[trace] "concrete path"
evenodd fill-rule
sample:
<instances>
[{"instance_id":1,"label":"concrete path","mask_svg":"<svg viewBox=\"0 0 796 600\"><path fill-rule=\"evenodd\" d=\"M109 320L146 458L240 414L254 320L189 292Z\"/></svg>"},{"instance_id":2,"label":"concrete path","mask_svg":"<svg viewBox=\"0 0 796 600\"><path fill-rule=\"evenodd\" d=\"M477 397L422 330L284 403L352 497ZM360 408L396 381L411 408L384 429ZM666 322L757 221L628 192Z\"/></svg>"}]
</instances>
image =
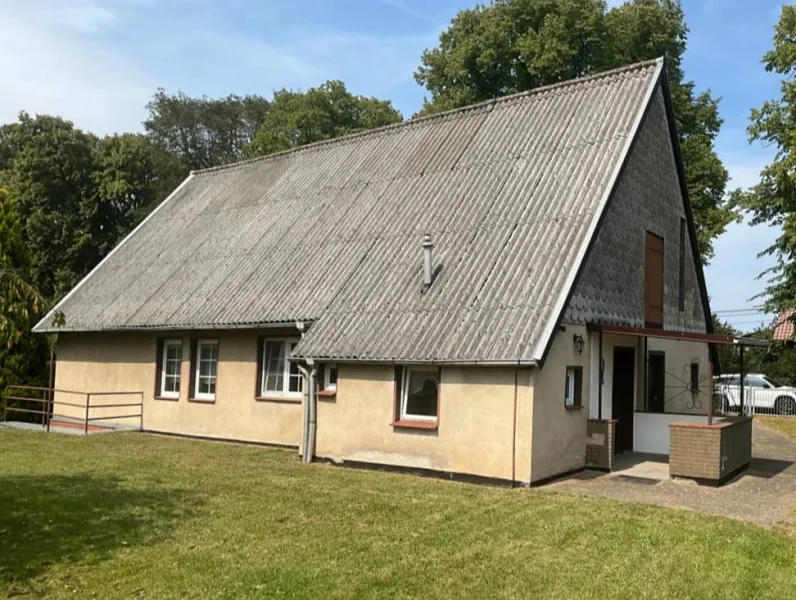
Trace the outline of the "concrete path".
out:
<instances>
[{"instance_id":1,"label":"concrete path","mask_svg":"<svg viewBox=\"0 0 796 600\"><path fill-rule=\"evenodd\" d=\"M753 429L753 459L749 469L720 488L704 487L690 481L661 478L661 473L668 474L668 469L663 470L661 463L654 459L639 461L632 469L606 474L588 470L540 488L551 491L600 497L633 502L640 502L740 519L768 527L786 523L796 523L796 443L785 436L755 422Z\"/></svg>"}]
</instances>

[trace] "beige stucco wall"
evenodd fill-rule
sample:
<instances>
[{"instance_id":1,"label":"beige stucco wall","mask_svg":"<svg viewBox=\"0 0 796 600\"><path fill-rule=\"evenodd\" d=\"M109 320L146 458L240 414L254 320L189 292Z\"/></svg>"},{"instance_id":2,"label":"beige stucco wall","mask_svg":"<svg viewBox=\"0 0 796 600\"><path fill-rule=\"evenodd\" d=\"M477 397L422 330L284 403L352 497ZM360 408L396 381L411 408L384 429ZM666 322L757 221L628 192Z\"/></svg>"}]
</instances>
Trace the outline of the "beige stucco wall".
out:
<instances>
[{"instance_id":1,"label":"beige stucco wall","mask_svg":"<svg viewBox=\"0 0 796 600\"><path fill-rule=\"evenodd\" d=\"M588 333L583 325L566 324L566 331L557 332L543 367L534 372L533 393L532 480L536 481L580 468L585 466L586 436L590 390L590 365L591 352ZM569 411L565 407L565 390L566 368L572 366L583 366L582 409ZM585 346L582 356L577 353L572 337L577 334L584 335Z\"/></svg>"},{"instance_id":2,"label":"beige stucco wall","mask_svg":"<svg viewBox=\"0 0 796 600\"><path fill-rule=\"evenodd\" d=\"M216 338L219 342L219 360L216 398L214 403L188 401L190 376L190 332L169 334L168 338L183 338L183 350L181 395L178 401L154 399L157 334L145 332L73 334L60 334L57 349L56 389L86 392L141 391L144 399L143 422L145 430L297 446L301 438L302 404L255 401L257 340L258 331L228 331L194 336ZM132 396L92 397L91 404L131 402L138 401ZM56 412L81 419L85 416L85 409L56 406ZM85 403L84 397L56 393L56 400ZM92 409L92 417L119 414L119 409L108 410ZM124 420L125 424L138 425L136 421Z\"/></svg>"},{"instance_id":3,"label":"beige stucco wall","mask_svg":"<svg viewBox=\"0 0 796 600\"><path fill-rule=\"evenodd\" d=\"M439 430L431 431L393 428L395 389L393 366L343 364L339 366L337 395L334 400L319 400L316 455L338 461L355 461L469 474L510 480L512 476L512 457L514 457L515 480L528 483L530 479L531 447L532 392L529 369L474 367L442 367L439 400ZM515 374L517 375L516 398L517 418L514 432Z\"/></svg>"}]
</instances>

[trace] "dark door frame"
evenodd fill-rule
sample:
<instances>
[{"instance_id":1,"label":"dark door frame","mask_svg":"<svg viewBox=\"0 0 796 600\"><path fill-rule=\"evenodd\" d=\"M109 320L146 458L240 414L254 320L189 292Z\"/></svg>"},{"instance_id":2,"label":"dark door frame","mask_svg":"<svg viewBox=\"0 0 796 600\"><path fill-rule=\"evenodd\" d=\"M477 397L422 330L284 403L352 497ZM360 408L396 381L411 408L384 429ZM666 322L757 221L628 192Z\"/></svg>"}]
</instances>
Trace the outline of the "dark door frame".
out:
<instances>
[{"instance_id":1,"label":"dark door frame","mask_svg":"<svg viewBox=\"0 0 796 600\"><path fill-rule=\"evenodd\" d=\"M616 436L614 445L615 453L633 450L633 439L636 384L636 368L637 350L635 346L613 346L612 384L612 419L616 421ZM617 356L623 353L627 356L621 361L617 361ZM631 362L628 368L627 362ZM628 356L631 360L627 361Z\"/></svg>"}]
</instances>

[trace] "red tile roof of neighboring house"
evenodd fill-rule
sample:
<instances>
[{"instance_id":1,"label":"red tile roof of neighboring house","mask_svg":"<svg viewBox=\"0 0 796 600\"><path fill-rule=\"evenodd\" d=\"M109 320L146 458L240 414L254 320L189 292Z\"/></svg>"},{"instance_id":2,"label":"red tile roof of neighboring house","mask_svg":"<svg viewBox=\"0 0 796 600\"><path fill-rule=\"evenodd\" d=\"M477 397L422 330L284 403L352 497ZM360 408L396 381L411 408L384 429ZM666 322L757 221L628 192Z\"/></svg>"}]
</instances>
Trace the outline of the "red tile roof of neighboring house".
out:
<instances>
[{"instance_id":1,"label":"red tile roof of neighboring house","mask_svg":"<svg viewBox=\"0 0 796 600\"><path fill-rule=\"evenodd\" d=\"M794 322L793 318L796 313L796 309L787 309L778 315L774 329L773 336L773 340L778 341L787 341L793 339L794 335Z\"/></svg>"}]
</instances>

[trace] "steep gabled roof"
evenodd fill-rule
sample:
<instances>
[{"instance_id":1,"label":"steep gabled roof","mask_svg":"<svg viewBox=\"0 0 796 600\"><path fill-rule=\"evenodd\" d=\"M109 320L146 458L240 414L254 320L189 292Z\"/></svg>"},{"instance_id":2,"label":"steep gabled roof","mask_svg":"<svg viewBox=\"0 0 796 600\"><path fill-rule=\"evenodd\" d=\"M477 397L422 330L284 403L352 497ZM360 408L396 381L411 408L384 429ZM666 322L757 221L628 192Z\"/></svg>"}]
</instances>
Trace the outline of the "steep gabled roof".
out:
<instances>
[{"instance_id":1,"label":"steep gabled roof","mask_svg":"<svg viewBox=\"0 0 796 600\"><path fill-rule=\"evenodd\" d=\"M537 360L544 349L661 72L662 60L639 64L446 113L234 165L195 172L55 308L66 316L63 331L242 327L301 321L315 322L296 351L301 356L399 361L488 362ZM421 238L431 233L438 272L429 293L421 294ZM52 312L34 330L53 331Z\"/></svg>"}]
</instances>

